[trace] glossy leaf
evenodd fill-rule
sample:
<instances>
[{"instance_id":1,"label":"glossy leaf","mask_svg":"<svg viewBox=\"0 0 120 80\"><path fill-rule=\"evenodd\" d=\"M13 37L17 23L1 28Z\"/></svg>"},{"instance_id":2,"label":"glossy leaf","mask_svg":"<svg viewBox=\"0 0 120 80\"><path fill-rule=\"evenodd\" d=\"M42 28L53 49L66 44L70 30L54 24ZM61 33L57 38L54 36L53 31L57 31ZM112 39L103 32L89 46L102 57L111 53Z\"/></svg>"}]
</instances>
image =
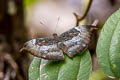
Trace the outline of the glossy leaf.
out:
<instances>
[{"instance_id":1,"label":"glossy leaf","mask_svg":"<svg viewBox=\"0 0 120 80\"><path fill-rule=\"evenodd\" d=\"M42 59L40 67L40 80L57 80L58 76L58 74L60 67L62 63L61 61L50 61Z\"/></svg>"},{"instance_id":2,"label":"glossy leaf","mask_svg":"<svg viewBox=\"0 0 120 80\"><path fill-rule=\"evenodd\" d=\"M109 52L110 57L111 67L113 72L116 77L120 78L120 21L119 21L114 32L111 43L110 48L110 54Z\"/></svg>"},{"instance_id":3,"label":"glossy leaf","mask_svg":"<svg viewBox=\"0 0 120 80\"><path fill-rule=\"evenodd\" d=\"M91 72L92 68L92 63L90 54L88 50L87 50L83 53L81 54L83 55L77 55L73 57L75 58L72 58L72 59L67 56L65 56L65 61L50 61L42 59L41 62L40 66L39 71L36 72L40 72L36 75L38 76L39 73L40 80L88 80L90 72ZM33 80L37 80L35 79L37 78L33 79Z\"/></svg>"},{"instance_id":4,"label":"glossy leaf","mask_svg":"<svg viewBox=\"0 0 120 80\"><path fill-rule=\"evenodd\" d=\"M101 32L98 42L97 46L97 50L96 50L99 63L101 67L105 73L106 74L113 77L120 77L120 57L119 59L120 55L120 45L119 47L120 39L119 35L120 31L119 33L120 29L120 10L117 11L113 14L109 18L106 22Z\"/></svg>"},{"instance_id":5,"label":"glossy leaf","mask_svg":"<svg viewBox=\"0 0 120 80\"><path fill-rule=\"evenodd\" d=\"M60 69L58 76L58 80L88 80L90 72L91 72L92 68L91 65L92 67L92 63L89 51L85 51L82 55L78 56L76 56L72 59L71 59L67 57L66 56L66 60L63 65Z\"/></svg>"},{"instance_id":6,"label":"glossy leaf","mask_svg":"<svg viewBox=\"0 0 120 80\"><path fill-rule=\"evenodd\" d=\"M40 67L41 59L36 57L35 57L30 65L29 70L29 80L40 80L39 77L40 73L39 75L40 72L39 69L40 71Z\"/></svg>"}]
</instances>

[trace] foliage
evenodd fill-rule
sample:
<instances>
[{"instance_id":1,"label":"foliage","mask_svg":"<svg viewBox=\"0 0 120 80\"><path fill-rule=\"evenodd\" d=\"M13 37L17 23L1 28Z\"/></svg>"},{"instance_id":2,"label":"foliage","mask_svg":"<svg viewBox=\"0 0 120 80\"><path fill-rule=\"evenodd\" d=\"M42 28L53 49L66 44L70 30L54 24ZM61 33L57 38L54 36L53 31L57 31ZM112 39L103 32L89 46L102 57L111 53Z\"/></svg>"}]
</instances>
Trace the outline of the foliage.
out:
<instances>
[{"instance_id":1,"label":"foliage","mask_svg":"<svg viewBox=\"0 0 120 80\"><path fill-rule=\"evenodd\" d=\"M106 78L108 77L104 74L103 70L99 69L97 69L97 70L91 73L89 79L90 80L102 80L106 79L107 80Z\"/></svg>"},{"instance_id":2,"label":"foliage","mask_svg":"<svg viewBox=\"0 0 120 80\"><path fill-rule=\"evenodd\" d=\"M106 22L102 30L98 41L97 48L97 55L99 63L101 67L105 73L106 74L109 76L120 78L120 44L119 46L120 42L120 35L119 37L120 33L119 31L120 29L120 10L119 10L116 12L111 16L109 18Z\"/></svg>"},{"instance_id":3,"label":"foliage","mask_svg":"<svg viewBox=\"0 0 120 80\"><path fill-rule=\"evenodd\" d=\"M39 74L40 70L38 69L40 69L41 59L36 57L35 57L31 64L30 63L29 72L29 80L39 80Z\"/></svg>"},{"instance_id":4,"label":"foliage","mask_svg":"<svg viewBox=\"0 0 120 80\"><path fill-rule=\"evenodd\" d=\"M86 51L81 54L82 55L77 55L74 57L72 59L67 56L65 56L65 61L50 61L41 59L41 60L38 58L34 58L34 59L31 64L29 70L29 80L38 80L36 79L45 80L88 80L90 72L91 72L92 64L92 63L89 51L87 49ZM111 77L118 78L120 78L120 35L120 10L119 10L112 14L106 22L102 30L101 31L98 42L96 51L98 60L100 65L100 66L105 74Z\"/></svg>"},{"instance_id":5,"label":"foliage","mask_svg":"<svg viewBox=\"0 0 120 80\"><path fill-rule=\"evenodd\" d=\"M92 68L91 66L92 66L90 54L88 50L87 50L83 53L81 54L83 55L77 55L72 59L67 56L66 55L65 61L52 61L44 60L42 59L41 61L37 59L39 58L34 58L34 60L33 60L29 69L29 80L37 80L38 78L38 74L40 79L41 80L88 80L89 76L90 73Z\"/></svg>"},{"instance_id":6,"label":"foliage","mask_svg":"<svg viewBox=\"0 0 120 80\"><path fill-rule=\"evenodd\" d=\"M44 1L42 0L24 0L24 6L27 7L39 1Z\"/></svg>"}]
</instances>

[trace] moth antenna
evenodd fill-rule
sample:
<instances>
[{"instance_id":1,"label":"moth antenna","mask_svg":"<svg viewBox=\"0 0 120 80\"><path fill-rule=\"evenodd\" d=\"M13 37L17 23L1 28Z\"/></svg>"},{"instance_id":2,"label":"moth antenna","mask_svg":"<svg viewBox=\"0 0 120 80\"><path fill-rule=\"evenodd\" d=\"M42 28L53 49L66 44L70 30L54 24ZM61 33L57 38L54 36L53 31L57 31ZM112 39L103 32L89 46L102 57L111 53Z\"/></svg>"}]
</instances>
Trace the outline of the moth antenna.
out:
<instances>
[{"instance_id":1,"label":"moth antenna","mask_svg":"<svg viewBox=\"0 0 120 80\"><path fill-rule=\"evenodd\" d=\"M59 16L58 19L58 20L55 27L54 33L56 33L56 29L58 25L60 18Z\"/></svg>"},{"instance_id":2,"label":"moth antenna","mask_svg":"<svg viewBox=\"0 0 120 80\"><path fill-rule=\"evenodd\" d=\"M58 20L54 30L53 37L56 38L57 36L56 30L58 23L60 19L60 17L58 17Z\"/></svg>"},{"instance_id":3,"label":"moth antenna","mask_svg":"<svg viewBox=\"0 0 120 80\"><path fill-rule=\"evenodd\" d=\"M42 25L41 28L45 31L46 31L47 27L47 25L45 25L41 20L40 23ZM42 31L41 35L42 33L43 35L46 34ZM48 30L48 32L49 32L49 31Z\"/></svg>"},{"instance_id":4,"label":"moth antenna","mask_svg":"<svg viewBox=\"0 0 120 80\"><path fill-rule=\"evenodd\" d=\"M48 27L41 21L40 20L40 24L46 27ZM43 26L43 28L44 28L44 27Z\"/></svg>"}]
</instances>

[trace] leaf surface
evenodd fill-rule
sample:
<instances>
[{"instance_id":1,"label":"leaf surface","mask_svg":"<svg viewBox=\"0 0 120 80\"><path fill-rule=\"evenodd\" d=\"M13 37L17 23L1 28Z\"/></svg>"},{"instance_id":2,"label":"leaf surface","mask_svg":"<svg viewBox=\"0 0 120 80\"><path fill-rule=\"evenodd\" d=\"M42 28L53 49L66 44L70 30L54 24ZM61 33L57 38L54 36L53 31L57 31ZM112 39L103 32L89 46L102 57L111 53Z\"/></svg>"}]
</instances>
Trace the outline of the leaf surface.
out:
<instances>
[{"instance_id":1,"label":"leaf surface","mask_svg":"<svg viewBox=\"0 0 120 80\"><path fill-rule=\"evenodd\" d=\"M97 48L97 50L96 50L99 63L101 67L105 73L106 74L113 77L120 77L120 71L118 71L116 72L117 69L118 70L120 70L120 66L119 64L120 62L120 57L119 59L120 55L119 57L120 53L120 46L119 46L120 44L117 42L120 42L120 38L119 35L120 37L119 33L120 29L120 24L119 26L120 22L120 10L117 11L111 15L107 21L106 22L102 30L101 29L101 33L98 41ZM115 71L115 67L116 67L116 69ZM119 66L119 68L117 67Z\"/></svg>"},{"instance_id":2,"label":"leaf surface","mask_svg":"<svg viewBox=\"0 0 120 80\"><path fill-rule=\"evenodd\" d=\"M39 77L40 73L39 75L40 71L39 72L41 60L42 59L35 57L30 65L29 70L29 80L40 80Z\"/></svg>"},{"instance_id":3,"label":"leaf surface","mask_svg":"<svg viewBox=\"0 0 120 80\"><path fill-rule=\"evenodd\" d=\"M38 61L36 58L32 61L33 64L35 60L36 62L36 68L40 67L38 68L40 69L35 69L38 71L35 71L37 74L32 75L33 72L31 71L34 69L30 70L32 65L31 63L29 70L29 74L31 74L29 78L29 80L35 80L39 79L37 78L39 74L39 76L40 80L87 80L89 79L89 75L92 69L92 63L90 54L88 50L87 50L81 54L79 54L73 57L74 58L69 58L69 57L65 55L65 61L51 61L45 60L43 59L39 62ZM32 77L35 75L37 75L37 77ZM38 67L38 63L39 63L39 65Z\"/></svg>"}]
</instances>

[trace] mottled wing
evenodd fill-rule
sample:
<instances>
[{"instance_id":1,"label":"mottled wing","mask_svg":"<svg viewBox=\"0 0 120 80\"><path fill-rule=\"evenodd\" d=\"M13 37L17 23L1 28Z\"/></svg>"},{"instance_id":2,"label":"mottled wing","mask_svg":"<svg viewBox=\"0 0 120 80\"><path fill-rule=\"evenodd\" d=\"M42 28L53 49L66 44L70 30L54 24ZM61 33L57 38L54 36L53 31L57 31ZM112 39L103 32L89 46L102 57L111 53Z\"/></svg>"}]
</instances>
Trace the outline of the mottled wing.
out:
<instances>
[{"instance_id":1,"label":"mottled wing","mask_svg":"<svg viewBox=\"0 0 120 80\"><path fill-rule=\"evenodd\" d=\"M38 57L50 60L64 60L64 56L62 50L60 50L57 46L58 41L54 40L56 39L50 38L40 38L36 39L33 39L25 43L23 48L21 49L24 50L25 50L29 52L33 55Z\"/></svg>"},{"instance_id":2,"label":"mottled wing","mask_svg":"<svg viewBox=\"0 0 120 80\"><path fill-rule=\"evenodd\" d=\"M79 27L75 27L68 31L60 35L59 38L61 42L58 43L59 48L60 48L66 53L67 53L68 56L71 57L77 53L78 52L83 52L87 47L90 41L90 30L89 32L90 29L88 27L84 26L77 26Z\"/></svg>"}]
</instances>

